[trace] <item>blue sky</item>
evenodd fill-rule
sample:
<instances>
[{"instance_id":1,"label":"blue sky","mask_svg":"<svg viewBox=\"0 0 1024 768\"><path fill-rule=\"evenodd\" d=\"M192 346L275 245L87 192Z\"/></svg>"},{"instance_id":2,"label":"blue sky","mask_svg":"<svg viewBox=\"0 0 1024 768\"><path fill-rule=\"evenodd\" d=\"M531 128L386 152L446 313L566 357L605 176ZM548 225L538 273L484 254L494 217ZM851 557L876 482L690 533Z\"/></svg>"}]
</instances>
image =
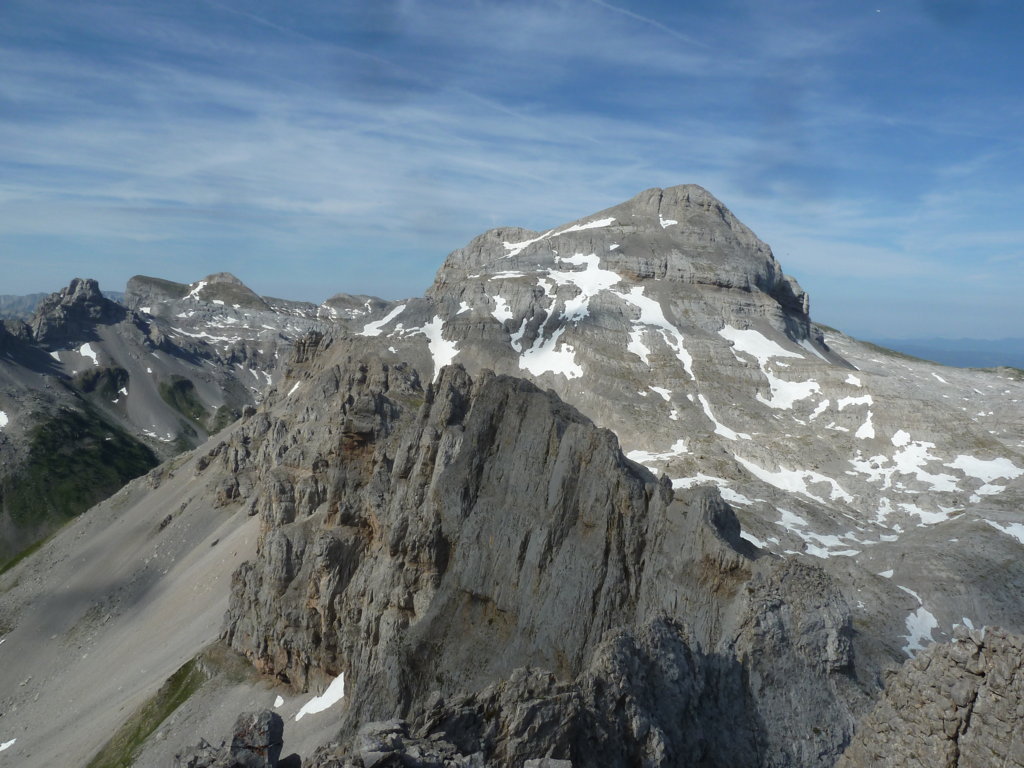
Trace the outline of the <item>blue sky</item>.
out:
<instances>
[{"instance_id":1,"label":"blue sky","mask_svg":"<svg viewBox=\"0 0 1024 768\"><path fill-rule=\"evenodd\" d=\"M54 290L74 276L95 276L107 289L120 289L131 274L142 273L188 282L214 271L232 271L262 294L319 301L339 291L395 298L423 293L446 254L490 227L513 224L541 230L613 205L649 187L698 182L716 195L773 248L781 264L811 293L813 317L858 336L1024 336L1024 44L1024 5L1015 0L819 0L720 0L716 3L582 0L377 0L373 2L198 0L4 0L0 5L0 294Z\"/></svg>"}]
</instances>

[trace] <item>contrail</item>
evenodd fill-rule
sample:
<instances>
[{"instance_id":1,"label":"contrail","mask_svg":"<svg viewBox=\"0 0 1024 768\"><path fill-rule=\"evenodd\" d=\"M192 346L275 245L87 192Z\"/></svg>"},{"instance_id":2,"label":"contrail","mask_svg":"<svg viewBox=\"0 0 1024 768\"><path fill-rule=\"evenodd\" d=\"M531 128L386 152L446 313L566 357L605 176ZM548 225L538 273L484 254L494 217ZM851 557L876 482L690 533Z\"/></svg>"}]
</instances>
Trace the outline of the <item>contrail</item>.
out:
<instances>
[{"instance_id":1,"label":"contrail","mask_svg":"<svg viewBox=\"0 0 1024 768\"><path fill-rule=\"evenodd\" d=\"M657 20L636 13L627 9L614 5L603 0L587 0L590 2L601 7L628 17L654 27L675 38L688 44L708 49L708 45L683 34Z\"/></svg>"}]
</instances>

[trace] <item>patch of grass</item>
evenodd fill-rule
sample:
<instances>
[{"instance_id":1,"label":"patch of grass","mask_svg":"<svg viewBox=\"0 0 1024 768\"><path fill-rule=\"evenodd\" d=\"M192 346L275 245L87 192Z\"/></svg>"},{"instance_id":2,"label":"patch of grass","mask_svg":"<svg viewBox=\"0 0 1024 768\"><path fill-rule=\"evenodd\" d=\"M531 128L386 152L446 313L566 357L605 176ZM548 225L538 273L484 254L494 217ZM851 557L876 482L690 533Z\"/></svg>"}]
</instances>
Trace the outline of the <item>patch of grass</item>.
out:
<instances>
[{"instance_id":1,"label":"patch of grass","mask_svg":"<svg viewBox=\"0 0 1024 768\"><path fill-rule=\"evenodd\" d=\"M13 568L19 563L36 552L57 533L55 532L48 536L37 541L0 564L0 575L4 574Z\"/></svg>"},{"instance_id":2,"label":"patch of grass","mask_svg":"<svg viewBox=\"0 0 1024 768\"><path fill-rule=\"evenodd\" d=\"M28 458L20 468L0 481L0 511L22 532L21 541L42 538L60 525L116 492L130 480L145 473L158 464L158 459L150 449L119 428L106 421L89 405L81 410L63 409L31 430L29 443Z\"/></svg>"},{"instance_id":3,"label":"patch of grass","mask_svg":"<svg viewBox=\"0 0 1024 768\"><path fill-rule=\"evenodd\" d=\"M165 402L198 426L204 427L209 415L198 396L193 382L189 378L175 375L159 383L159 393Z\"/></svg>"},{"instance_id":4,"label":"patch of grass","mask_svg":"<svg viewBox=\"0 0 1024 768\"><path fill-rule=\"evenodd\" d=\"M87 764L87 768L130 768L138 756L145 741L173 712L200 689L210 677L197 657L187 662L172 675L151 698L124 723L114 735Z\"/></svg>"},{"instance_id":5,"label":"patch of grass","mask_svg":"<svg viewBox=\"0 0 1024 768\"><path fill-rule=\"evenodd\" d=\"M211 435L215 434L236 421L241 415L240 411L225 404L219 407L211 420L208 431Z\"/></svg>"},{"instance_id":6,"label":"patch of grass","mask_svg":"<svg viewBox=\"0 0 1024 768\"><path fill-rule=\"evenodd\" d=\"M119 390L128 386L129 382L129 374L124 368L116 367L108 368L92 368L78 375L73 382L83 393L98 395L108 402L120 398L121 394Z\"/></svg>"}]
</instances>

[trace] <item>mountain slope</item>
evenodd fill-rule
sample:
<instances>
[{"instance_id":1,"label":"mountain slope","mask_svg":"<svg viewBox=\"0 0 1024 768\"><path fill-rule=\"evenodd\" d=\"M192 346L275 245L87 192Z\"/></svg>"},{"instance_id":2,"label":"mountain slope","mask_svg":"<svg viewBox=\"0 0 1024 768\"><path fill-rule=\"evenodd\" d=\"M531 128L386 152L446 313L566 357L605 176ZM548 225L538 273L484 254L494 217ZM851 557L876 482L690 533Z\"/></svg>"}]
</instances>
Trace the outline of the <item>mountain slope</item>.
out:
<instances>
[{"instance_id":1,"label":"mountain slope","mask_svg":"<svg viewBox=\"0 0 1024 768\"><path fill-rule=\"evenodd\" d=\"M0 650L26 662L0 672L12 756L41 766L67 753L85 760L165 679L217 639L248 658L263 677L202 688L145 742L138 764L158 765L200 735L217 740L241 710L277 705L287 722L284 746L320 768L442 752L458 765L513 764L546 756L587 765L833 765L852 738L870 752L870 734L855 727L881 697L888 673L961 625L1003 624L1010 633L1023 630L1020 497L1024 432L1018 403L1024 384L1009 372L954 371L888 353L813 324L806 295L781 271L769 248L699 186L647 191L624 204L544 233L494 229L448 257L426 297L398 302L339 296L314 312L331 320L299 343L260 405L205 445L150 473L71 525L0 579L0 618L8 630ZM158 287L173 308L166 328L181 339L251 309L203 300L207 286ZM260 343L258 334L216 341L220 361ZM160 628L175 611L195 611L195 621L160 643ZM101 718L84 718L97 685L106 707ZM114 552L106 571L86 565Z\"/></svg>"},{"instance_id":2,"label":"mountain slope","mask_svg":"<svg viewBox=\"0 0 1024 768\"><path fill-rule=\"evenodd\" d=\"M273 307L231 275L219 274L191 287L148 278L132 278L127 295L133 309L105 298L94 280L74 279L67 288L41 300L29 322L9 321L0 335L0 458L0 563L52 532L56 526L119 489L124 483L153 467L157 462L205 440L259 400L294 339L320 324L284 301ZM243 306L243 313L226 316L221 295ZM235 325L246 328L238 338L222 337L220 328ZM155 315L134 309L145 295Z\"/></svg>"}]
</instances>

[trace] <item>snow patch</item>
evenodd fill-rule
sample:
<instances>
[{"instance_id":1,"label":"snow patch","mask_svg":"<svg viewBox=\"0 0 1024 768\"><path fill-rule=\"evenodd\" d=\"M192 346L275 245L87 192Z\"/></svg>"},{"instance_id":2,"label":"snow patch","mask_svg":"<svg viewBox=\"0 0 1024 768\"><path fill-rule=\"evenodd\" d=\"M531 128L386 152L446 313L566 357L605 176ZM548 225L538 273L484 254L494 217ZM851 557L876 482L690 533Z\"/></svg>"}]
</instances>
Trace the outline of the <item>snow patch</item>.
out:
<instances>
[{"instance_id":1,"label":"snow patch","mask_svg":"<svg viewBox=\"0 0 1024 768\"><path fill-rule=\"evenodd\" d=\"M645 364L649 365L649 356L652 352L642 341L645 331L643 327L635 324L629 334L630 341L627 345L627 351L639 357Z\"/></svg>"},{"instance_id":2,"label":"snow patch","mask_svg":"<svg viewBox=\"0 0 1024 768\"><path fill-rule=\"evenodd\" d=\"M894 570L890 569L879 573L877 575L888 579L892 578L894 574Z\"/></svg>"},{"instance_id":3,"label":"snow patch","mask_svg":"<svg viewBox=\"0 0 1024 768\"><path fill-rule=\"evenodd\" d=\"M393 309L390 313L380 320L369 323L365 325L363 330L356 335L374 337L381 335L383 332L383 327L389 323L405 310L407 304L401 304Z\"/></svg>"},{"instance_id":4,"label":"snow patch","mask_svg":"<svg viewBox=\"0 0 1024 768\"><path fill-rule=\"evenodd\" d=\"M0 743L0 751L4 751L14 745L17 739L16 738L5 742Z\"/></svg>"},{"instance_id":5,"label":"snow patch","mask_svg":"<svg viewBox=\"0 0 1024 768\"><path fill-rule=\"evenodd\" d=\"M720 487L720 494L723 499L732 504L750 505L754 503L754 501L743 495L727 487Z\"/></svg>"},{"instance_id":6,"label":"snow patch","mask_svg":"<svg viewBox=\"0 0 1024 768\"><path fill-rule=\"evenodd\" d=\"M510 335L510 343L512 348L517 352L522 352L521 341L526 329L528 320L524 317L518 330Z\"/></svg>"},{"instance_id":7,"label":"snow patch","mask_svg":"<svg viewBox=\"0 0 1024 768\"><path fill-rule=\"evenodd\" d=\"M315 714L326 710L341 701L344 697L344 673L341 673L328 687L321 695L313 698L306 703L298 712L295 716L295 721L300 721L306 714Z\"/></svg>"},{"instance_id":8,"label":"snow patch","mask_svg":"<svg viewBox=\"0 0 1024 768\"><path fill-rule=\"evenodd\" d=\"M864 395L857 397L845 397L837 400L837 406L840 411L844 410L846 407L854 405L873 405L873 399L871 395Z\"/></svg>"},{"instance_id":9,"label":"snow patch","mask_svg":"<svg viewBox=\"0 0 1024 768\"><path fill-rule=\"evenodd\" d=\"M79 348L78 353L84 357L88 357L92 359L94 365L99 366L98 356L96 352L92 347L90 343L85 343Z\"/></svg>"},{"instance_id":10,"label":"snow patch","mask_svg":"<svg viewBox=\"0 0 1024 768\"><path fill-rule=\"evenodd\" d=\"M452 362L458 353L457 343L443 338L444 323L440 316L435 316L432 321L420 328L409 330L412 335L421 334L427 337L429 350L433 358L434 366L433 380L436 380L442 368Z\"/></svg>"},{"instance_id":11,"label":"snow patch","mask_svg":"<svg viewBox=\"0 0 1024 768\"><path fill-rule=\"evenodd\" d=\"M1015 539L1024 546L1024 524L1018 523L1012 523L1004 524L989 520L984 521L997 530Z\"/></svg>"},{"instance_id":12,"label":"snow patch","mask_svg":"<svg viewBox=\"0 0 1024 768\"><path fill-rule=\"evenodd\" d=\"M762 467L735 454L734 459L757 478L779 489L803 495L819 503L826 503L824 499L814 494L809 490L808 485L824 484L830 487L829 497L832 501L841 500L849 503L853 502L853 497L843 489L835 480L813 470L790 470L783 468L773 472Z\"/></svg>"},{"instance_id":13,"label":"snow patch","mask_svg":"<svg viewBox=\"0 0 1024 768\"><path fill-rule=\"evenodd\" d=\"M719 422L715 417L706 398L702 393L697 395L706 416L715 426L714 432L730 440L735 441L739 439L750 440L751 436L745 433L738 433Z\"/></svg>"},{"instance_id":14,"label":"snow patch","mask_svg":"<svg viewBox=\"0 0 1024 768\"><path fill-rule=\"evenodd\" d=\"M670 401L671 397L672 391L667 389L653 386L649 386L648 389L654 392L662 397L666 402Z\"/></svg>"},{"instance_id":15,"label":"snow patch","mask_svg":"<svg viewBox=\"0 0 1024 768\"><path fill-rule=\"evenodd\" d=\"M286 396L290 398L300 387L302 382L298 380L291 388L288 392ZM255 372L252 373L256 376Z\"/></svg>"},{"instance_id":16,"label":"snow patch","mask_svg":"<svg viewBox=\"0 0 1024 768\"><path fill-rule=\"evenodd\" d=\"M466 301L461 301L459 309L456 313L458 315L471 310L470 306Z\"/></svg>"},{"instance_id":17,"label":"snow patch","mask_svg":"<svg viewBox=\"0 0 1024 768\"><path fill-rule=\"evenodd\" d=\"M656 453L640 450L629 451L625 456L635 462L642 464L646 466L648 462L657 462L666 461L672 458L688 453L688 447L685 439L678 439L671 447L668 451L661 453Z\"/></svg>"},{"instance_id":18,"label":"snow patch","mask_svg":"<svg viewBox=\"0 0 1024 768\"><path fill-rule=\"evenodd\" d=\"M845 380L846 383L857 387L861 387L862 383L860 379L856 376L850 373Z\"/></svg>"},{"instance_id":19,"label":"snow patch","mask_svg":"<svg viewBox=\"0 0 1024 768\"><path fill-rule=\"evenodd\" d=\"M541 241L550 237L556 237L563 234L608 226L615 221L613 216L608 218L596 220L582 224L573 225L563 230L557 232L550 230L532 239L515 243L503 242L503 246L506 251L506 258L518 256L523 250L533 244Z\"/></svg>"},{"instance_id":20,"label":"snow patch","mask_svg":"<svg viewBox=\"0 0 1024 768\"><path fill-rule=\"evenodd\" d=\"M678 224L678 220L667 219L663 219L659 211L659 223L663 229Z\"/></svg>"},{"instance_id":21,"label":"snow patch","mask_svg":"<svg viewBox=\"0 0 1024 768\"><path fill-rule=\"evenodd\" d=\"M58 362L60 362L60 360L59 351L52 351L49 353L52 358Z\"/></svg>"},{"instance_id":22,"label":"snow patch","mask_svg":"<svg viewBox=\"0 0 1024 768\"><path fill-rule=\"evenodd\" d=\"M767 549L767 543L754 535L746 531L742 531L741 537L760 549Z\"/></svg>"},{"instance_id":23,"label":"snow patch","mask_svg":"<svg viewBox=\"0 0 1024 768\"><path fill-rule=\"evenodd\" d=\"M1012 480L1024 474L1024 470L1015 466L1008 458L998 458L990 460L984 460L968 455L958 455L954 461L943 466L961 470L964 474L988 483L997 478Z\"/></svg>"},{"instance_id":24,"label":"snow patch","mask_svg":"<svg viewBox=\"0 0 1024 768\"><path fill-rule=\"evenodd\" d=\"M601 269L599 257L595 254L585 255L577 254L557 261L585 267L583 271L559 272L550 269L547 275L559 285L573 284L580 292L577 296L565 302L562 318L576 323L589 315L589 301L601 292L612 287L621 281L621 277L613 271Z\"/></svg>"},{"instance_id":25,"label":"snow patch","mask_svg":"<svg viewBox=\"0 0 1024 768\"><path fill-rule=\"evenodd\" d=\"M905 587L896 585L902 590L913 596L919 602L919 608L908 616L906 620L906 626L908 633L905 637L907 643L902 650L912 659L916 652L924 649L927 643L931 643L931 634L933 630L938 628L938 623L934 615L926 609L919 595L915 592Z\"/></svg>"},{"instance_id":26,"label":"snow patch","mask_svg":"<svg viewBox=\"0 0 1024 768\"><path fill-rule=\"evenodd\" d=\"M735 352L742 352L754 358L768 381L771 394L770 398L764 398L759 392L756 396L757 400L770 407L780 409L792 409L794 403L820 391L820 386L816 381L793 382L777 378L767 365L772 358L780 357L804 359L802 354L787 350L758 331L753 329L741 330L727 324L718 334L731 342Z\"/></svg>"},{"instance_id":27,"label":"snow patch","mask_svg":"<svg viewBox=\"0 0 1024 768\"><path fill-rule=\"evenodd\" d=\"M193 299L195 300L199 300L199 294L206 285L208 284L207 281L200 281L192 287L190 293L185 296L183 300Z\"/></svg>"},{"instance_id":28,"label":"snow patch","mask_svg":"<svg viewBox=\"0 0 1024 768\"><path fill-rule=\"evenodd\" d=\"M537 376L547 372L563 375L570 379L582 377L584 369L575 362L575 351L573 346L564 343L558 349L558 342L566 328L560 327L547 341L539 335L531 348L523 352L519 359L519 365L520 369L528 370L532 375Z\"/></svg>"},{"instance_id":29,"label":"snow patch","mask_svg":"<svg viewBox=\"0 0 1024 768\"><path fill-rule=\"evenodd\" d=\"M9 422L8 416L4 411L0 410L0 429L6 427Z\"/></svg>"},{"instance_id":30,"label":"snow patch","mask_svg":"<svg viewBox=\"0 0 1024 768\"><path fill-rule=\"evenodd\" d=\"M855 437L859 439L873 439L875 436L875 431L872 422L872 411L868 410L865 422L861 425L855 433Z\"/></svg>"},{"instance_id":31,"label":"snow patch","mask_svg":"<svg viewBox=\"0 0 1024 768\"><path fill-rule=\"evenodd\" d=\"M936 373L932 372L931 375L939 381L944 384L948 384L948 382Z\"/></svg>"},{"instance_id":32,"label":"snow patch","mask_svg":"<svg viewBox=\"0 0 1024 768\"><path fill-rule=\"evenodd\" d=\"M278 695L275 699L274 704L274 709L279 708L284 705L285 701L282 696Z\"/></svg>"},{"instance_id":33,"label":"snow patch","mask_svg":"<svg viewBox=\"0 0 1024 768\"><path fill-rule=\"evenodd\" d=\"M507 320L512 319L513 314L507 301L502 296L498 295L494 297L495 304L495 308L491 313L497 321L503 323Z\"/></svg>"},{"instance_id":34,"label":"snow patch","mask_svg":"<svg viewBox=\"0 0 1024 768\"><path fill-rule=\"evenodd\" d=\"M804 339L799 342L800 346L809 351L816 356L826 362L830 362L808 339Z\"/></svg>"},{"instance_id":35,"label":"snow patch","mask_svg":"<svg viewBox=\"0 0 1024 768\"><path fill-rule=\"evenodd\" d=\"M557 236L568 233L596 228L603 228L615 222L614 216L602 219L596 220L582 224L573 225L552 235Z\"/></svg>"},{"instance_id":36,"label":"snow patch","mask_svg":"<svg viewBox=\"0 0 1024 768\"><path fill-rule=\"evenodd\" d=\"M917 481L930 485L932 491L943 492L955 492L959 490L956 477L945 473L932 474L923 469L928 463L940 460L929 451L936 447L934 443L923 441L913 441L905 431L900 430L892 438L893 444L899 448L891 458L879 454L864 460L860 451L850 462L856 472L866 475L869 482L881 482L883 490L892 487L894 475L900 474L913 476Z\"/></svg>"},{"instance_id":37,"label":"snow patch","mask_svg":"<svg viewBox=\"0 0 1024 768\"><path fill-rule=\"evenodd\" d=\"M691 379L696 380L692 367L692 357L684 345L684 338L677 328L666 320L662 307L657 301L645 296L643 286L634 286L628 294L616 293L617 296L638 309L640 313L638 320L639 324L649 325L658 328L664 340L675 352Z\"/></svg>"},{"instance_id":38,"label":"snow patch","mask_svg":"<svg viewBox=\"0 0 1024 768\"><path fill-rule=\"evenodd\" d=\"M151 309L150 305L145 307L141 307L140 306L139 311L146 314L151 314Z\"/></svg>"}]
</instances>

